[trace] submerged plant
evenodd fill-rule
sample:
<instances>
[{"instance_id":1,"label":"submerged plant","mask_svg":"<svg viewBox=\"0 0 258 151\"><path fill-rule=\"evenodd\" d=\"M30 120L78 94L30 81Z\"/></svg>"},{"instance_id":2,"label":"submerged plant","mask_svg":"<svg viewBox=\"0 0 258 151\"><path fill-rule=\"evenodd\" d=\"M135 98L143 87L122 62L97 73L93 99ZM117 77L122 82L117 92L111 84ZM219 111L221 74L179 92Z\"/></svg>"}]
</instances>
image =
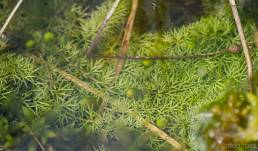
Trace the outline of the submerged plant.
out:
<instances>
[{"instance_id":1,"label":"submerged plant","mask_svg":"<svg viewBox=\"0 0 258 151\"><path fill-rule=\"evenodd\" d=\"M116 150L123 149L140 150L144 149L162 151L174 150L157 137L149 134L147 130L142 129L143 123L138 120L136 114L150 122L155 124L161 129L182 142L190 144L189 148L194 150L194 144L198 145L197 141L192 138L191 119L195 117L196 106L201 107L222 97L221 93L227 90L228 85L238 85L245 77L245 70L244 59L241 53L224 53L219 57L194 58L186 60L127 61L117 82L114 83L115 76L114 69L115 61L86 57L85 52L96 35L99 26L112 6L113 1L109 0L90 12L81 5L70 5L63 8L60 14L56 15L47 26L41 27L42 20L33 28L25 28L22 35L23 43L13 50L6 49L1 55L0 70L0 107L6 109L1 111L3 125L7 125L6 120L10 123L27 121L24 117L20 117L19 112L32 122L24 125L41 124L32 129L45 148L59 150L63 150L71 148L75 150L82 150L83 146L64 146L59 144L78 142L73 145L82 145L80 141L82 130L93 137L82 136L82 138L94 143L92 148L86 148L91 145L85 144L84 149L92 150L111 149ZM211 53L238 46L240 41L231 17L222 11L216 15L205 16L195 23L161 33L146 33L140 36L135 32L132 37L128 55L135 56L180 56ZM120 30L124 25L130 6L128 0L121 0L115 12L101 35L102 40L92 53L96 55L115 55L119 51L121 35ZM29 131L20 133L28 140L25 150L29 148L40 148L39 144L34 139ZM17 17L10 28L14 31L21 31L19 24L23 24L23 17ZM245 29L249 40L255 28L253 22L246 22ZM47 114L56 111L52 122L43 122ZM11 140L8 134L0 142L4 144ZM107 145L121 141L124 145L118 144L113 148ZM118 124L113 123L119 118ZM86 86L90 91L84 91ZM10 145L6 148L17 147ZM59 73L65 74L66 78Z\"/></svg>"},{"instance_id":2,"label":"submerged plant","mask_svg":"<svg viewBox=\"0 0 258 151\"><path fill-rule=\"evenodd\" d=\"M229 92L223 99L220 104L215 104L208 108L206 108L206 112L203 112L202 115L208 115L203 117L203 122L202 130L201 134L203 134L203 142L207 142L206 149L202 150L221 151L230 151L234 150L238 151L243 150L255 150L257 147L258 138L257 135L257 107L258 97L250 92L246 94L238 92Z\"/></svg>"}]
</instances>

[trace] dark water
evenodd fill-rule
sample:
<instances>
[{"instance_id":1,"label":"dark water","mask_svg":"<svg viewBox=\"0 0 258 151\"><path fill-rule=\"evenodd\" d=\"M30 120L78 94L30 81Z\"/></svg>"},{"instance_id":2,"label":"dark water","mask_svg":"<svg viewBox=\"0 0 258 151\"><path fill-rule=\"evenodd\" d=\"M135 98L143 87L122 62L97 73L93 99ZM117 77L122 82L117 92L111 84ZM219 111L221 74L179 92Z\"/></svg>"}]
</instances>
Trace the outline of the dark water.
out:
<instances>
[{"instance_id":1,"label":"dark water","mask_svg":"<svg viewBox=\"0 0 258 151\"><path fill-rule=\"evenodd\" d=\"M150 32L162 30L168 30L172 28L181 26L182 25L190 23L198 19L203 13L203 5L201 1L202 0L140 0L138 12L136 22L136 29L137 27L140 32L146 32L146 31Z\"/></svg>"}]
</instances>

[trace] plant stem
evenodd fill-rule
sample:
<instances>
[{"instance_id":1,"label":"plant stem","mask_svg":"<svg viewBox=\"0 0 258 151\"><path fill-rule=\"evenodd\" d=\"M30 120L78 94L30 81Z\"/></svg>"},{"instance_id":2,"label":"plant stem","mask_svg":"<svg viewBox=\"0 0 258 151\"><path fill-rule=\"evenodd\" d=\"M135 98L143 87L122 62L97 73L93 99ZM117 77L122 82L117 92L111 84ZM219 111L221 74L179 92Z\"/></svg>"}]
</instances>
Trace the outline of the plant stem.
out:
<instances>
[{"instance_id":1,"label":"plant stem","mask_svg":"<svg viewBox=\"0 0 258 151\"><path fill-rule=\"evenodd\" d=\"M229 2L230 2L233 14L237 27L243 49L246 61L248 73L248 79L249 91L251 92L255 91L253 89L253 84L252 80L253 74L252 63L250 53L248 49L247 43L245 37L243 29L239 15L236 5L236 4L235 0L229 0Z\"/></svg>"},{"instance_id":2,"label":"plant stem","mask_svg":"<svg viewBox=\"0 0 258 151\"><path fill-rule=\"evenodd\" d=\"M174 139L169 136L163 131L159 129L159 128L152 124L148 122L147 122L143 124L145 125L144 126L150 130L152 132L156 134L161 138L173 146L174 146L174 148L178 151L187 151L187 149L184 149L181 144L180 144Z\"/></svg>"},{"instance_id":3,"label":"plant stem","mask_svg":"<svg viewBox=\"0 0 258 151\"><path fill-rule=\"evenodd\" d=\"M124 36L122 42L121 50L120 51L119 56L123 57L126 56L127 53L129 48L129 44L132 32L133 27L136 14L138 6L138 0L132 0L132 7L131 12L128 18L127 24L126 24ZM115 72L116 72L115 78L114 82L115 81L117 80L122 69L125 62L125 60L123 59L119 59L119 60L116 66Z\"/></svg>"},{"instance_id":4,"label":"plant stem","mask_svg":"<svg viewBox=\"0 0 258 151\"><path fill-rule=\"evenodd\" d=\"M111 9L108 13L99 29L98 30L96 36L92 41L90 46L86 51L87 55L90 56L92 51L97 45L100 39L101 35L101 34L106 26L107 26L107 24L110 19L118 6L118 5L120 1L121 0L116 0L113 5Z\"/></svg>"},{"instance_id":5,"label":"plant stem","mask_svg":"<svg viewBox=\"0 0 258 151\"><path fill-rule=\"evenodd\" d=\"M215 52L214 52L202 54L183 55L163 56L114 56L102 55L98 55L92 56L92 58L103 59L118 59L131 60L135 61L146 60L183 60L192 59L205 58L217 56L222 55L228 52L229 51L223 50Z\"/></svg>"},{"instance_id":6,"label":"plant stem","mask_svg":"<svg viewBox=\"0 0 258 151\"><path fill-rule=\"evenodd\" d=\"M104 98L106 100L108 97L105 96L105 94L92 87L88 84L71 75L64 71L56 68L54 68L54 71L58 73L66 79L74 83L85 90L86 90L91 93L97 96L97 97Z\"/></svg>"},{"instance_id":7,"label":"plant stem","mask_svg":"<svg viewBox=\"0 0 258 151\"><path fill-rule=\"evenodd\" d=\"M42 151L47 151L44 147L40 140L38 139L36 135L29 126L29 130L31 135L36 142L38 144Z\"/></svg>"},{"instance_id":8,"label":"plant stem","mask_svg":"<svg viewBox=\"0 0 258 151\"><path fill-rule=\"evenodd\" d=\"M8 25L13 17L17 10L20 6L22 4L23 0L19 0L14 8L10 14L2 27L0 31L0 35L2 35Z\"/></svg>"}]
</instances>

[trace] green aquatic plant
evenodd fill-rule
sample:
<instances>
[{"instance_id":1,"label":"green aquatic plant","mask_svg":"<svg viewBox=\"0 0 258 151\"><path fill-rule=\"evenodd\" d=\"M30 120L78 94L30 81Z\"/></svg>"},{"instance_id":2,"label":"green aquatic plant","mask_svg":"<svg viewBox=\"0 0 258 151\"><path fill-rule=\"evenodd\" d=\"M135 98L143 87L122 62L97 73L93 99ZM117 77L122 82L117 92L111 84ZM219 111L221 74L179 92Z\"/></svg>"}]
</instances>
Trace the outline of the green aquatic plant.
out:
<instances>
[{"instance_id":1,"label":"green aquatic plant","mask_svg":"<svg viewBox=\"0 0 258 151\"><path fill-rule=\"evenodd\" d=\"M257 133L257 107L258 97L251 93L243 94L245 93L237 92L231 92L226 95L219 103L210 105L210 107L206 107L201 115L203 115L201 120L203 121L201 128L202 141L206 146L200 150L204 150L236 151L245 150L247 151L256 149L258 140L256 133Z\"/></svg>"},{"instance_id":2,"label":"green aquatic plant","mask_svg":"<svg viewBox=\"0 0 258 151\"><path fill-rule=\"evenodd\" d=\"M80 129L85 129L87 134L98 134L106 139L100 149L107 148L105 141L120 137L121 142L133 144L131 150L139 150L143 147L152 150L173 150L156 136L151 135L148 131L142 129L142 123L129 114L132 110L153 123L178 140L189 145L190 151L199 144L193 135L191 119L197 116L196 109L221 98L229 85L233 86L237 85L246 78L244 59L242 53L226 53L218 57L196 58L185 60L158 60L149 62L145 61L127 61L118 81L114 84L114 67L116 60L95 59L85 56L87 49L96 35L98 28L112 5L112 1L108 0L94 10L90 12L81 5L72 5L62 9L61 14L54 17L48 27L42 28L33 25L34 29L27 27L23 34L27 35L23 40L23 45L14 50L6 51L1 55L0 70L0 92L1 107L12 105L13 109L6 107L7 110L11 109L18 112L10 117L19 117L19 113L26 114L27 119L33 120L44 119L46 114L59 107L51 123L54 127L44 127L49 124L44 123L32 131L38 135L48 131L51 137L63 133L61 128ZM216 15L205 16L195 23L165 32L140 34L133 33L128 55L135 56L155 56L205 54L232 47L238 46L240 42L232 17L222 11ZM115 55L119 51L121 35L121 30L126 20L130 6L128 1L122 0L103 32L101 41L93 53L97 55ZM110 97L111 104L105 104L103 99L89 92L55 72L56 68L64 70L79 79L86 82ZM249 41L252 41L252 33L255 29L253 22L245 22L245 29ZM19 31L19 24L24 18L17 18L9 30ZM135 142L136 135L142 136L141 133L150 136L147 140L141 137ZM78 136L81 131L69 132L70 136ZM122 128L113 123L118 119L123 124ZM19 101L20 107L16 108L12 104L15 104ZM64 143L63 139L53 139L60 143ZM9 123L16 120L7 117ZM55 150L60 150L59 146L52 146ZM134 133L134 129L140 129L139 133ZM141 141L147 144L136 144ZM43 135L41 141L46 142ZM123 138L119 133L125 133ZM32 141L36 147L40 146ZM94 149L101 145L97 144ZM38 57L33 59L32 55ZM20 117L22 121L26 119ZM57 128L61 129L59 133Z\"/></svg>"}]
</instances>

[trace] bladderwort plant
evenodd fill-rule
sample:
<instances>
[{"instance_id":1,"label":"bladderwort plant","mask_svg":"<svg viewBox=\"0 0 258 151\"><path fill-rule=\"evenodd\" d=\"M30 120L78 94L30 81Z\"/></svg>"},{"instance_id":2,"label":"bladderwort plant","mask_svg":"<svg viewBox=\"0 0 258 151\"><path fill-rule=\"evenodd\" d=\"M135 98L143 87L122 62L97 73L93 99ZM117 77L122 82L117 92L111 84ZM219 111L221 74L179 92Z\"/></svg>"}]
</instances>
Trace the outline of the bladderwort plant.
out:
<instances>
[{"instance_id":1,"label":"bladderwort plant","mask_svg":"<svg viewBox=\"0 0 258 151\"><path fill-rule=\"evenodd\" d=\"M143 128L141 123L127 113L128 109L140 114L140 116L154 124L181 142L189 145L190 150L194 150L194 146L199 145L192 133L192 120L195 116L195 110L222 97L222 92L226 92L229 85L236 86L247 77L243 54L239 53L226 53L218 57L198 58L187 60L160 60L154 61L147 67L140 61L127 61L117 82L113 86L115 60L97 59L85 57L85 51L90 45L95 36L98 29L114 1L108 0L94 10L90 12L79 3L63 7L61 13L56 15L51 21L50 25L44 28L33 29L23 26L24 35L23 39L24 43L29 40L35 41L34 47L26 48L25 43L14 50L2 49L0 67L0 92L1 106L8 101L18 103L32 113L35 120L43 117L49 112L56 109L58 111L55 115L54 126L46 130L55 130L54 128L86 129L85 134L97 134L104 137L106 143L110 138L123 139L118 133L122 131L115 132L115 121L135 130L139 130L140 135L148 135L147 145L150 150L160 151L173 150L159 137L150 135L149 131ZM133 33L128 56L155 56L205 54L240 45L240 40L234 24L233 17L227 12L222 9L216 14L210 14L203 17L197 22L164 32L148 33L141 35ZM119 51L121 40L121 32L129 12L130 5L128 1L122 0L103 31L99 44L93 52L97 55L116 55ZM102 106L103 99L85 90L66 79L57 72L52 72L57 68L63 70L81 80L88 83L94 88L110 96L111 105ZM246 21L244 26L248 41L252 43L252 34L255 28L253 23ZM18 25L22 24L23 18L18 16L13 22L9 30L19 31ZM50 32L54 35L49 42L44 40L44 34ZM109 150L109 146L105 145L101 147L95 144L94 148L98 150ZM49 143L39 136L40 141L48 148ZM127 93L130 89L135 91L132 97L128 97ZM36 55L39 59L30 59L31 54ZM124 142L130 144L134 140L125 140ZM26 11L21 8L18 15ZM42 132L32 129L38 135ZM141 145L137 144L135 149L139 149ZM10 123L15 120L11 119Z\"/></svg>"}]
</instances>

